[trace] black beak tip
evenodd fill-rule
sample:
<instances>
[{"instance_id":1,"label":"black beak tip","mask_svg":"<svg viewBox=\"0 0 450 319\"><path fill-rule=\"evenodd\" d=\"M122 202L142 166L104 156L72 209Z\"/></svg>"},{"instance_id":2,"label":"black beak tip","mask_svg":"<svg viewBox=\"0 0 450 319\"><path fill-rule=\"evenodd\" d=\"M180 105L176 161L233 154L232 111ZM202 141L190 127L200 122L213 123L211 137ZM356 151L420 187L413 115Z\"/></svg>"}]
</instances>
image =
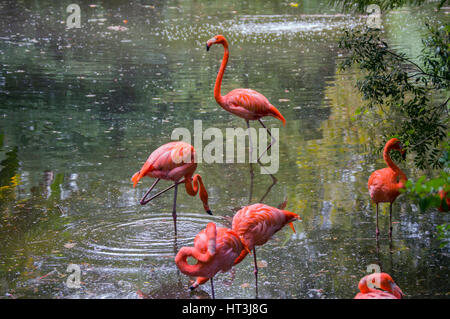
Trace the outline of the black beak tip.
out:
<instances>
[{"instance_id":1,"label":"black beak tip","mask_svg":"<svg viewBox=\"0 0 450 319\"><path fill-rule=\"evenodd\" d=\"M209 51L210 47L209 48L208 44L206 44L206 50Z\"/></svg>"},{"instance_id":2,"label":"black beak tip","mask_svg":"<svg viewBox=\"0 0 450 319\"><path fill-rule=\"evenodd\" d=\"M194 286L190 286L189 289L191 291L192 291L196 288Z\"/></svg>"},{"instance_id":3,"label":"black beak tip","mask_svg":"<svg viewBox=\"0 0 450 319\"><path fill-rule=\"evenodd\" d=\"M207 210L206 213L212 216L213 215L211 211L212 210Z\"/></svg>"}]
</instances>

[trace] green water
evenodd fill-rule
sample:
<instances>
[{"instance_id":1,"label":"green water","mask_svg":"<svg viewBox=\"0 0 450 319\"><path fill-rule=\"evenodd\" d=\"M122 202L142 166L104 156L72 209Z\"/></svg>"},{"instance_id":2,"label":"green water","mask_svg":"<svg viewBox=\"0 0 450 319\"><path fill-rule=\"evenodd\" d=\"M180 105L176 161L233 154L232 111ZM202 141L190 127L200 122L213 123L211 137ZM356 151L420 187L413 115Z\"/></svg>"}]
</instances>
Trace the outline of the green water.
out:
<instances>
[{"instance_id":1,"label":"green water","mask_svg":"<svg viewBox=\"0 0 450 319\"><path fill-rule=\"evenodd\" d=\"M285 227L259 251L259 298L352 298L357 292L357 284L370 264L378 264L393 277L408 298L449 298L449 247L439 248L440 242L436 238L436 226L449 220L447 215L432 210L423 215L406 197L399 197L394 205L394 234L392 244L388 240L388 205L380 216L381 237L378 250L375 239L375 210L368 200L367 181L371 172L384 166L381 154L375 154L381 135L372 125L351 120L354 111L362 102L353 86L358 74L338 72L337 65L340 55L336 43L343 30L364 23L366 17L342 14L316 1L302 1L297 8L285 2L135 1L118 1L80 2L82 28L66 30L65 26L67 1L0 1L0 283L0 298L136 298L138 289L151 298L209 298L209 283L192 293L187 290L189 278L178 271L173 260L176 250L183 246L192 246L194 236L210 222L229 227L232 215L242 206L260 201L276 207L287 198L287 208L302 216L302 222L295 222L296 233ZM256 169L252 187L248 164L200 163L197 170L204 178L214 216L205 215L199 199L190 197L180 188L178 200L178 238L174 237L171 212L172 192L141 208L139 200L152 181L146 178L134 190L130 179L154 149L170 141L171 132L179 126L193 131L194 120L202 120L204 128L246 127L244 121L219 107L213 97L213 86L223 52L221 46L205 51L206 40L219 33L226 36L230 44L230 61L223 81L222 94L239 87L249 87L263 93L287 119L286 127L272 117L264 121L268 127L279 128L280 167L273 186L271 178ZM427 17L416 10L401 10L382 18L387 37L408 54L420 52L420 30ZM252 257L248 257L231 272L218 274L215 280L216 298L255 298ZM81 288L70 288L66 286L68 264L80 265ZM410 160L400 164L410 178L419 176ZM110 25L127 27L124 31L110 30ZM168 182L160 182L158 190L168 186Z\"/></svg>"}]
</instances>

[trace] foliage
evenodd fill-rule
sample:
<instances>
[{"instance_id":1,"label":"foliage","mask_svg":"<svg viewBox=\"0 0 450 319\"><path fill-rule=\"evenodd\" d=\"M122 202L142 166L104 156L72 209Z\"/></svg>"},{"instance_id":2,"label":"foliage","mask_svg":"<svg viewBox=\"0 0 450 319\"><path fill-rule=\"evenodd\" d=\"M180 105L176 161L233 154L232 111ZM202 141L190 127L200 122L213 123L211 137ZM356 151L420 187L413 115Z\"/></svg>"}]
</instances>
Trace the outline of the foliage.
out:
<instances>
[{"instance_id":1,"label":"foliage","mask_svg":"<svg viewBox=\"0 0 450 319\"><path fill-rule=\"evenodd\" d=\"M446 211L448 208L445 200L441 200L438 194L439 190L444 190L446 192L450 192L450 177L448 173L444 171L442 171L440 176L436 178L426 181L426 176L422 176L415 182L408 180L406 184L406 191L408 192L409 196L416 199L422 212L424 212L430 208L436 208L442 206Z\"/></svg>"},{"instance_id":2,"label":"foliage","mask_svg":"<svg viewBox=\"0 0 450 319\"><path fill-rule=\"evenodd\" d=\"M431 100L437 93L441 93L450 86L450 62L448 50L449 44L449 28L442 26L438 28L429 27L429 35L424 41L425 47L422 54L423 66L419 65L404 54L395 52L381 37L380 30L366 29L362 30L346 31L344 37L340 40L339 47L349 52L340 66L344 69L356 64L366 73L363 79L357 81L357 86L367 103L356 111L356 115L361 114L370 109L377 108L381 109L386 120L396 119L395 125L391 125L392 129L385 138L396 137L400 139L408 150L414 152L415 165L421 169L429 167L436 168L443 167L440 159L442 155L442 142L447 138L448 108L448 97L444 102Z\"/></svg>"},{"instance_id":3,"label":"foliage","mask_svg":"<svg viewBox=\"0 0 450 319\"><path fill-rule=\"evenodd\" d=\"M439 172L439 176L428 180L426 180L426 176L422 176L415 182L409 179L406 184L405 190L409 197L418 202L421 211L424 212L431 208L435 208L442 207L444 211L448 210L446 200L439 197L439 191L444 191L450 194L450 148L447 144L443 156L439 159L443 163L444 169Z\"/></svg>"}]
</instances>

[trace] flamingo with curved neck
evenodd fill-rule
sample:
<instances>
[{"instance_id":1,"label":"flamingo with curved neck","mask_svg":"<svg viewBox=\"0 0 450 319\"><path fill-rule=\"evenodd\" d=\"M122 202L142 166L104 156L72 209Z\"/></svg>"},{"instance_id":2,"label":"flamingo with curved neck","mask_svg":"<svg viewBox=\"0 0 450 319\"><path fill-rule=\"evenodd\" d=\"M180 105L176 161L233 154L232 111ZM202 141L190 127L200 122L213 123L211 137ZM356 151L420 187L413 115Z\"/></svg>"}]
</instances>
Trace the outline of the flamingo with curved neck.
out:
<instances>
[{"instance_id":1,"label":"flamingo with curved neck","mask_svg":"<svg viewBox=\"0 0 450 319\"><path fill-rule=\"evenodd\" d=\"M368 181L368 188L370 196L373 202L376 203L376 237L378 238L379 234L378 221L378 204L382 202L390 202L390 225L389 236L391 239L392 233L392 205L395 200L400 194L400 189L404 188L407 178L404 172L394 163L389 154L391 150L399 151L405 159L406 152L400 142L397 138L392 138L386 143L383 154L383 157L388 167L374 171L371 175Z\"/></svg>"},{"instance_id":2,"label":"flamingo with curved neck","mask_svg":"<svg viewBox=\"0 0 450 319\"><path fill-rule=\"evenodd\" d=\"M193 146L184 142L179 141L175 142L171 142L161 146L152 153L139 171L133 175L132 180L134 188L142 177L147 176L156 179L149 189L140 201L142 206L169 190L175 188L172 214L174 224L175 234L177 234L176 219L177 219L176 210L177 188L179 184L184 183L187 193L192 196L196 196L198 192L204 208L207 213L212 215L208 205L208 195L200 175L198 174L193 175L197 167L196 158L196 152ZM161 179L174 181L173 185L163 190L148 199L146 198ZM183 176L185 178L180 181Z\"/></svg>"},{"instance_id":3,"label":"flamingo with curved neck","mask_svg":"<svg viewBox=\"0 0 450 319\"><path fill-rule=\"evenodd\" d=\"M362 278L359 283L358 287L360 291L353 299L402 299L404 295L402 291L398 285L394 281L389 274L385 273L373 273ZM368 286L369 282L371 287Z\"/></svg>"},{"instance_id":4,"label":"flamingo with curved neck","mask_svg":"<svg viewBox=\"0 0 450 319\"><path fill-rule=\"evenodd\" d=\"M224 73L228 62L229 56L228 43L225 37L221 35L216 35L216 36L207 41L206 48L209 52L210 47L215 44L221 44L224 48L224 54L214 87L214 96L217 103L227 111L242 118L246 121L247 127L249 131L249 137L251 141L249 120L258 120L267 131L272 138L271 142L264 152L260 154L259 158L266 152L267 152L276 140L273 137L260 118L267 116L271 116L276 118L283 122L284 126L286 122L285 119L275 106L272 105L265 96L255 90L247 89L234 89L224 96L221 95L221 86ZM252 151L250 141L250 152Z\"/></svg>"},{"instance_id":5,"label":"flamingo with curved neck","mask_svg":"<svg viewBox=\"0 0 450 319\"><path fill-rule=\"evenodd\" d=\"M208 223L207 227L197 234L194 240L194 247L182 247L177 254L175 258L175 262L180 271L186 275L198 277L196 281L190 288L191 290L206 282L210 279L211 281L212 296L214 297L213 277L220 271L225 272L231 269L236 259L245 247L236 233L232 229L220 227L218 229L214 223ZM197 260L197 264L188 264L187 257L192 257Z\"/></svg>"}]
</instances>

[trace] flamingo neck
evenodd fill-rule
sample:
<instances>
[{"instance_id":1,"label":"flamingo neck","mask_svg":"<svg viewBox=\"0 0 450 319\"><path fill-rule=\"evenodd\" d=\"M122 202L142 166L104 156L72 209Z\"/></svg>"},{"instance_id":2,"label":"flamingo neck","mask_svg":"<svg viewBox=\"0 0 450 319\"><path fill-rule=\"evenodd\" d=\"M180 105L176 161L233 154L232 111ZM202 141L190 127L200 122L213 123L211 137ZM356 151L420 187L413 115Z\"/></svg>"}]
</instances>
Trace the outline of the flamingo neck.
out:
<instances>
[{"instance_id":1,"label":"flamingo neck","mask_svg":"<svg viewBox=\"0 0 450 319\"><path fill-rule=\"evenodd\" d=\"M175 261L178 268L185 274L189 276L200 276L204 273L202 271L204 267L204 264L200 262L195 263L197 264L192 265L187 262L187 258L196 256L198 254L197 250L193 247L182 247L179 251L176 257Z\"/></svg>"},{"instance_id":2,"label":"flamingo neck","mask_svg":"<svg viewBox=\"0 0 450 319\"><path fill-rule=\"evenodd\" d=\"M365 294L373 292L377 293L380 291L374 288L371 288L367 286L367 281L365 280L361 280L358 286L360 287L358 287L361 292L361 293Z\"/></svg>"},{"instance_id":3,"label":"flamingo neck","mask_svg":"<svg viewBox=\"0 0 450 319\"><path fill-rule=\"evenodd\" d=\"M396 174L396 175L400 177L399 180L399 187L403 187L407 180L407 178L404 172L394 163L389 154L389 153L391 150L392 149L390 145L384 148L383 157L388 167L392 169Z\"/></svg>"},{"instance_id":4,"label":"flamingo neck","mask_svg":"<svg viewBox=\"0 0 450 319\"><path fill-rule=\"evenodd\" d=\"M196 195L200 189L200 191L199 196L203 203L204 208L206 212L210 211L208 204L208 195L205 187L202 180L201 175L197 174L192 178L194 179L188 178L186 177L185 181L185 185L186 191L190 196L196 196Z\"/></svg>"},{"instance_id":5,"label":"flamingo neck","mask_svg":"<svg viewBox=\"0 0 450 319\"><path fill-rule=\"evenodd\" d=\"M216 247L217 231L215 223L209 223L206 228L206 251L204 251L204 247L200 247L200 249L196 247L182 247L177 254L175 258L175 262L178 268L185 274L191 276L202 277L206 277L210 278L210 275L215 271L214 267L215 265L214 260L216 253ZM198 262L194 265L189 264L187 261L187 257L194 257ZM195 239L194 244L195 246Z\"/></svg>"},{"instance_id":6,"label":"flamingo neck","mask_svg":"<svg viewBox=\"0 0 450 319\"><path fill-rule=\"evenodd\" d=\"M223 43L224 51L224 55L222 61L216 80L214 90L214 96L217 103L223 107L225 107L225 103L224 98L221 94L221 86L223 77L227 64L229 56L228 44L225 39L225 42Z\"/></svg>"}]
</instances>

